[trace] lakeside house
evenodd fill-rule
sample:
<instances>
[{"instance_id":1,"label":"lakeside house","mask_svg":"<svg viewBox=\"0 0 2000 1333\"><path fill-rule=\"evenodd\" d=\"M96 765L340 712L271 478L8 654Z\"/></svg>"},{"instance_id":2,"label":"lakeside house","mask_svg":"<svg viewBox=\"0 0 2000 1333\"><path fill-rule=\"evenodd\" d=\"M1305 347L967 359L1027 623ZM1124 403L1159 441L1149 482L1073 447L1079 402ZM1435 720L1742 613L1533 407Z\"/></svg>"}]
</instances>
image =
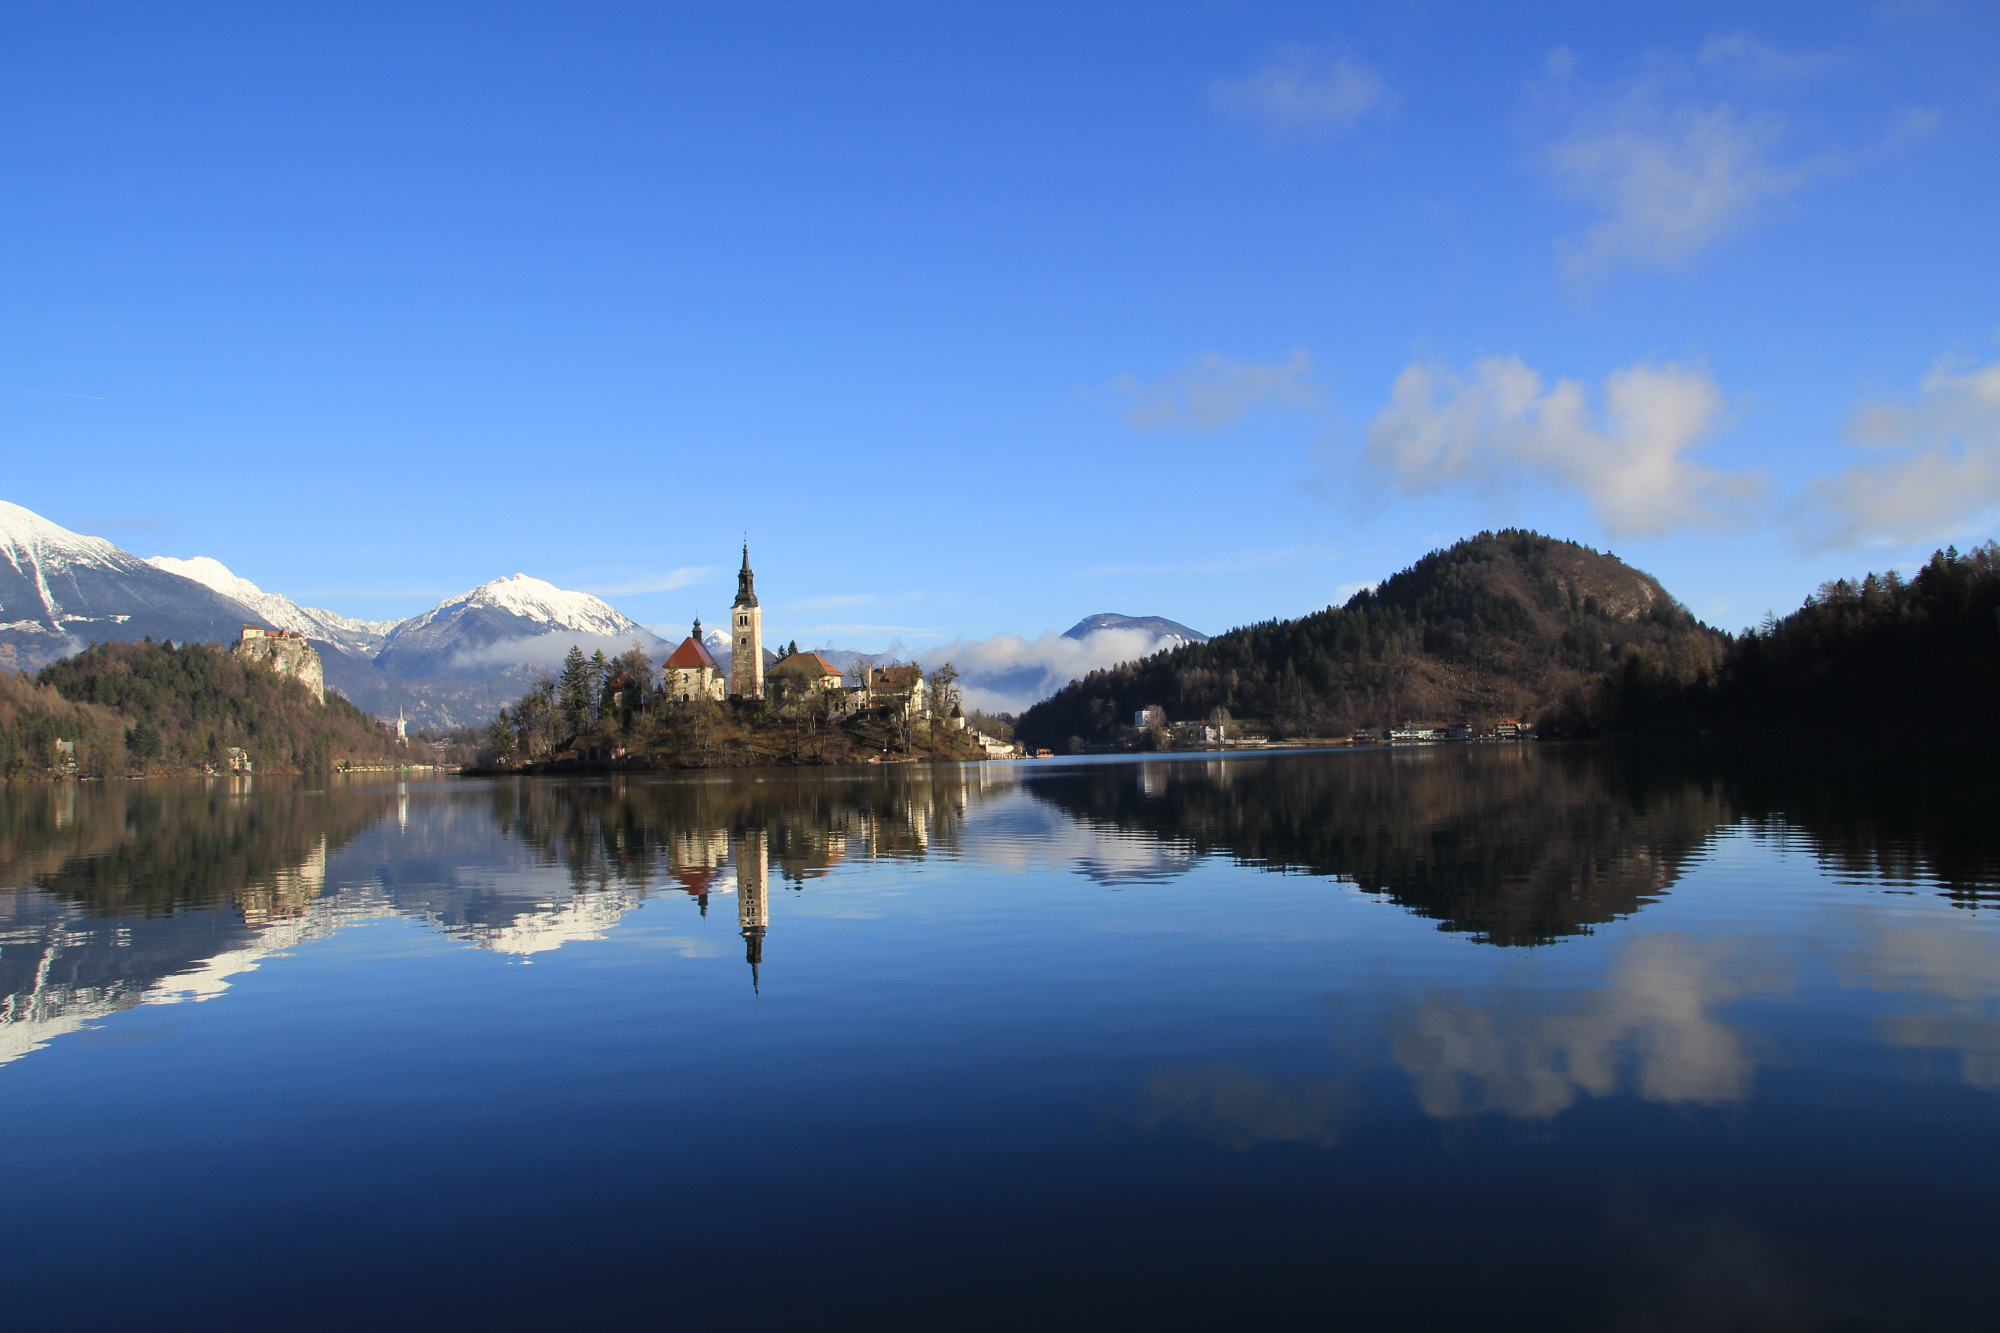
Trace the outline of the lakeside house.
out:
<instances>
[{"instance_id":1,"label":"lakeside house","mask_svg":"<svg viewBox=\"0 0 2000 1333\"><path fill-rule=\"evenodd\" d=\"M929 715L928 705L924 697L922 670L916 666L869 667L866 686L866 706L871 707L887 707L900 711L913 719L927 719Z\"/></svg>"},{"instance_id":2,"label":"lakeside house","mask_svg":"<svg viewBox=\"0 0 2000 1333\"><path fill-rule=\"evenodd\" d=\"M818 652L802 651L780 657L765 673L765 685L775 698L804 697L814 692L829 696L838 711L846 711L850 704L845 686L845 673Z\"/></svg>"}]
</instances>

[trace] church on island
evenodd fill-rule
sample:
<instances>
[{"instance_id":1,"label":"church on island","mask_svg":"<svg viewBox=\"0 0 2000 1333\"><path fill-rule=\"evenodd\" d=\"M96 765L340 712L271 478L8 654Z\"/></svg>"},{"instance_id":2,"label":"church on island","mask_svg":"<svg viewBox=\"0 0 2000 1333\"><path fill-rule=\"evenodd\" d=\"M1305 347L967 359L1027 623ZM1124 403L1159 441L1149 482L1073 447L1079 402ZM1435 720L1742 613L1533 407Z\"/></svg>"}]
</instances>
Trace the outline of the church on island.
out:
<instances>
[{"instance_id":1,"label":"church on island","mask_svg":"<svg viewBox=\"0 0 2000 1333\"><path fill-rule=\"evenodd\" d=\"M731 657L726 671L706 646L700 618L696 616L690 633L663 663L663 691L670 700L681 702L797 698L810 691L829 696L838 712L895 702L912 711L922 710L921 672L913 666L871 669L868 681L849 690L844 671L819 653L799 650L778 655L764 649L762 615L745 542L738 577L738 590L731 608Z\"/></svg>"},{"instance_id":2,"label":"church on island","mask_svg":"<svg viewBox=\"0 0 2000 1333\"><path fill-rule=\"evenodd\" d=\"M758 699L765 697L766 656L763 647L761 609L756 595L746 542L743 549L737 595L732 607L731 665L726 675L705 644L700 618L694 620L691 634L669 656L664 664L664 689L670 699L685 703L699 700Z\"/></svg>"},{"instance_id":3,"label":"church on island","mask_svg":"<svg viewBox=\"0 0 2000 1333\"><path fill-rule=\"evenodd\" d=\"M793 649L780 654L764 649L762 615L745 542L732 609L730 663L725 670L707 647L698 615L689 634L664 661L662 693L673 702L823 699L838 713L884 708L918 723L931 721L923 670L913 665L869 666L863 680L850 687L844 671L820 653ZM961 711L944 722L955 730L967 728Z\"/></svg>"}]
</instances>

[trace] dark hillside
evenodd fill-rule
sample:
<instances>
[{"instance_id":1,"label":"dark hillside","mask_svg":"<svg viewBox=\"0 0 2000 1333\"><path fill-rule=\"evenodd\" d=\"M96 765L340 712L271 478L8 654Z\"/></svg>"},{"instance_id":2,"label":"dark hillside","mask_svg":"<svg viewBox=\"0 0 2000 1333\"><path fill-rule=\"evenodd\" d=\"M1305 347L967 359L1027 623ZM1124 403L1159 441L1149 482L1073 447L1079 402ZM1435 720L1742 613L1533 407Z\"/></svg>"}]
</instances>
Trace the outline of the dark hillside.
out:
<instances>
[{"instance_id":1,"label":"dark hillside","mask_svg":"<svg viewBox=\"0 0 2000 1333\"><path fill-rule=\"evenodd\" d=\"M224 766L227 748L243 748L260 772L322 771L343 761L403 757L389 729L332 692L321 706L303 684L236 658L219 645L103 642L43 669L36 678L37 691L21 690L20 736L0 735L0 771L32 774L50 767L49 739L74 741L76 771L85 774L184 772ZM46 702L51 693L73 709L62 716Z\"/></svg>"},{"instance_id":2,"label":"dark hillside","mask_svg":"<svg viewBox=\"0 0 2000 1333\"><path fill-rule=\"evenodd\" d=\"M1481 534L1426 556L1374 589L1300 619L1264 622L1090 675L1026 712L1016 734L1038 746L1113 742L1138 708L1159 704L1171 721L1200 720L1224 709L1231 717L1265 720L1275 736L1334 736L1409 720L1477 723L1508 717L1532 720L1591 677L1639 660L1649 680L1693 687L1717 671L1727 639L1694 619L1655 579L1603 552L1523 530Z\"/></svg>"}]
</instances>

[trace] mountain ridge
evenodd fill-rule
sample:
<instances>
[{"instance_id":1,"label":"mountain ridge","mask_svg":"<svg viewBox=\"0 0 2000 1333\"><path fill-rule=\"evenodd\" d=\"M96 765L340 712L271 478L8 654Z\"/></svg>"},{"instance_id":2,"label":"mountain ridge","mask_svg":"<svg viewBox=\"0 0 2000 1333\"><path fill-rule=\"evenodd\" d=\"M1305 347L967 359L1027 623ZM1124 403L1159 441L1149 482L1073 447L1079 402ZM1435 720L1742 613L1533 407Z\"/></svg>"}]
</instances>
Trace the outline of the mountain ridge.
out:
<instances>
[{"instance_id":1,"label":"mountain ridge","mask_svg":"<svg viewBox=\"0 0 2000 1333\"><path fill-rule=\"evenodd\" d=\"M1190 642L1206 642L1212 637L1169 618L1157 616L1129 616L1118 613L1102 612L1086 616L1061 635L1065 638L1079 640L1103 630L1137 630Z\"/></svg>"},{"instance_id":2,"label":"mountain ridge","mask_svg":"<svg viewBox=\"0 0 2000 1333\"><path fill-rule=\"evenodd\" d=\"M1523 530L1485 532L1429 554L1372 589L1357 592L1343 604L1289 620L1266 621L1093 673L1025 712L1016 733L1038 745L1074 747L1116 743L1138 709L1159 705L1173 721L1199 720L1219 713L1266 722L1274 736L1346 736L1351 730L1386 728L1407 720L1439 722L1541 717L1586 680L1638 656L1661 678L1688 682L1712 677L1720 665L1726 637L1700 623L1651 576L1593 548Z\"/></svg>"},{"instance_id":3,"label":"mountain ridge","mask_svg":"<svg viewBox=\"0 0 2000 1333\"><path fill-rule=\"evenodd\" d=\"M314 643L322 658L327 686L365 710L387 718L403 709L421 727L482 723L503 703L519 694L527 677L574 642L622 649L635 639L650 648L660 643L650 632L591 594L568 591L521 573L490 581L399 621L366 621L299 604L241 577L212 556L140 558L105 539L73 532L23 507L0 500L0 669L35 670L80 652L91 642L155 641L234 643L245 624L298 631Z\"/></svg>"}]
</instances>

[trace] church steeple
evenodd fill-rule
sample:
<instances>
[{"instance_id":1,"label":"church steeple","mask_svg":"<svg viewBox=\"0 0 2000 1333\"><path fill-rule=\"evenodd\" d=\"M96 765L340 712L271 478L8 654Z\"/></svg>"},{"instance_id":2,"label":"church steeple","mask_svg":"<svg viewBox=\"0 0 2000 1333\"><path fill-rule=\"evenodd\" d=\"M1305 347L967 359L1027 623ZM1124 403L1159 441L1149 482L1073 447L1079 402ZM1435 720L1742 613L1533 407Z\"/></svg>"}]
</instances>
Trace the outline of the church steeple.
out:
<instances>
[{"instance_id":1,"label":"church steeple","mask_svg":"<svg viewBox=\"0 0 2000 1333\"><path fill-rule=\"evenodd\" d=\"M748 558L747 540L743 548L742 564L738 576L738 592L734 603L735 607L758 607L758 600L754 590L753 575Z\"/></svg>"},{"instance_id":2,"label":"church steeple","mask_svg":"<svg viewBox=\"0 0 2000 1333\"><path fill-rule=\"evenodd\" d=\"M746 538L738 581L738 592L732 608L732 656L730 678L731 696L747 700L760 699L764 696L764 670L761 621L761 609L754 589L753 574L749 563Z\"/></svg>"}]
</instances>

